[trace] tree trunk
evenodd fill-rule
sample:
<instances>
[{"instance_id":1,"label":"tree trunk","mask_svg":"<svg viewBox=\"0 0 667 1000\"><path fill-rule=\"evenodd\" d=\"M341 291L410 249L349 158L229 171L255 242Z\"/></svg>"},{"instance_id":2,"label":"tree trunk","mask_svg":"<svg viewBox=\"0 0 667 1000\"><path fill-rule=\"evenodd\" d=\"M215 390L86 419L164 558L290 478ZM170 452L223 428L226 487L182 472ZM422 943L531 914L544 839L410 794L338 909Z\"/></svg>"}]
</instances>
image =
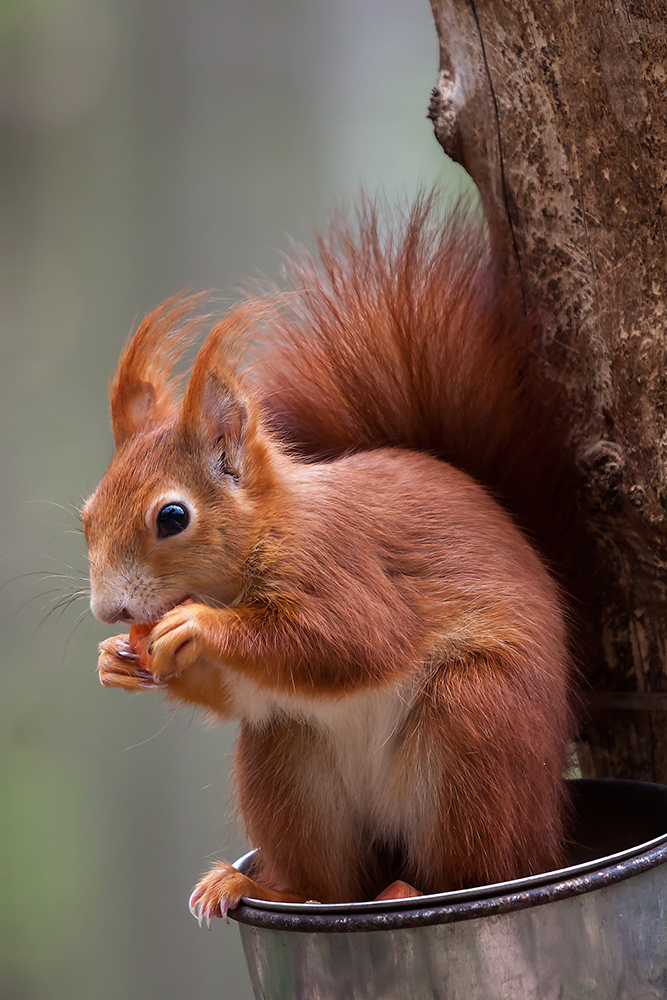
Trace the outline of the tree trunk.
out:
<instances>
[{"instance_id":1,"label":"tree trunk","mask_svg":"<svg viewBox=\"0 0 667 1000\"><path fill-rule=\"evenodd\" d=\"M581 479L578 501L595 552L584 572L585 601L601 650L585 670L595 693L586 730L590 752L585 762L588 773L667 782L667 570L667 418L665 410L667 326L667 0L431 0L440 42L440 73L430 109L437 137L447 153L464 166L479 187L497 256L520 281L527 308L539 306L546 317L545 361L565 385L576 416L576 450Z\"/></svg>"}]
</instances>

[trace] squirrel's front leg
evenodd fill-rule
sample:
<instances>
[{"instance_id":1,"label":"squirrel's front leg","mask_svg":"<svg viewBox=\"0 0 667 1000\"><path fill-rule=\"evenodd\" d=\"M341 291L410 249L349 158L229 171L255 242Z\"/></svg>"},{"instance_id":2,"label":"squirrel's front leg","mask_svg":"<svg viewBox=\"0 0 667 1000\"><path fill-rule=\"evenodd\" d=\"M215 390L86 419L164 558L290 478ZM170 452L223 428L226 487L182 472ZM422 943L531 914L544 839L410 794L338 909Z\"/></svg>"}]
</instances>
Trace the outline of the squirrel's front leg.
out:
<instances>
[{"instance_id":1,"label":"squirrel's front leg","mask_svg":"<svg viewBox=\"0 0 667 1000\"><path fill-rule=\"evenodd\" d=\"M156 623L149 637L148 651L150 658L152 678L157 686L164 688L168 698L204 708L225 719L234 717L235 713L227 686L221 669L221 634L224 630L225 612L196 603L178 605Z\"/></svg>"},{"instance_id":2,"label":"squirrel's front leg","mask_svg":"<svg viewBox=\"0 0 667 1000\"><path fill-rule=\"evenodd\" d=\"M196 603L180 604L168 612L156 623L149 637L148 651L152 662L151 667L152 675L157 683L163 683L182 674L206 659L220 660L220 646L219 635L223 625L224 612Z\"/></svg>"}]
</instances>

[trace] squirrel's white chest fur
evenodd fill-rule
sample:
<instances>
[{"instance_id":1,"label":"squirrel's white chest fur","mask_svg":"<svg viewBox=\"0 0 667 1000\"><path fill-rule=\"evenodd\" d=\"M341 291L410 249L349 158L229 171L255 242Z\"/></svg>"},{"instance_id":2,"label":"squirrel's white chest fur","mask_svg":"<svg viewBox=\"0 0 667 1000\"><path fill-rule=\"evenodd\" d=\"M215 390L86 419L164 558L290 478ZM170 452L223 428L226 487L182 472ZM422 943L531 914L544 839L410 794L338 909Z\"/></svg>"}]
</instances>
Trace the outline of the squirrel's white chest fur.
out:
<instances>
[{"instance_id":1,"label":"squirrel's white chest fur","mask_svg":"<svg viewBox=\"0 0 667 1000\"><path fill-rule=\"evenodd\" d=\"M309 724L322 740L316 762L304 761L304 781L308 782L310 795L319 792L333 805L356 814L361 824L386 837L405 829L404 821L415 805L406 801L395 778L397 749L402 730L413 704L413 685L405 682L396 682L381 689L334 698L311 698L268 691L231 669L225 678L239 715L252 725L261 726L277 716ZM321 772L322 760L326 759L326 768Z\"/></svg>"}]
</instances>

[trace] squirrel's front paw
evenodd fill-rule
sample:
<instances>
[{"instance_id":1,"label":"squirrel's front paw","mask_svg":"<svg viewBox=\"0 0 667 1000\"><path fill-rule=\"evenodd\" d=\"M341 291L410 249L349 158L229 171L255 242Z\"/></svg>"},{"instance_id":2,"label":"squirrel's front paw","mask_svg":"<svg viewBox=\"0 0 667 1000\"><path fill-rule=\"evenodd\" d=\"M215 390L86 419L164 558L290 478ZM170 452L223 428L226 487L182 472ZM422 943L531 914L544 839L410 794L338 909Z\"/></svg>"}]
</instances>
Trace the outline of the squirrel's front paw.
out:
<instances>
[{"instance_id":1,"label":"squirrel's front paw","mask_svg":"<svg viewBox=\"0 0 667 1000\"><path fill-rule=\"evenodd\" d=\"M152 660L151 669L156 682L164 682L182 673L206 655L215 657L216 653L211 637L215 630L215 616L220 614L206 605L189 603L177 606L166 614L155 626L150 636L148 651Z\"/></svg>"},{"instance_id":2,"label":"squirrel's front paw","mask_svg":"<svg viewBox=\"0 0 667 1000\"><path fill-rule=\"evenodd\" d=\"M104 687L120 688L131 692L148 689L155 689L161 686L159 681L141 665L140 656L130 644L128 635L118 635L103 641L99 646L98 672L100 681Z\"/></svg>"},{"instance_id":3,"label":"squirrel's front paw","mask_svg":"<svg viewBox=\"0 0 667 1000\"><path fill-rule=\"evenodd\" d=\"M242 896L252 896L260 894L252 891L259 888L251 879L240 872L227 862L219 862L198 883L190 896L189 905L190 910L201 926L204 919L210 929L211 919L215 916L227 917L227 911L237 906Z\"/></svg>"}]
</instances>

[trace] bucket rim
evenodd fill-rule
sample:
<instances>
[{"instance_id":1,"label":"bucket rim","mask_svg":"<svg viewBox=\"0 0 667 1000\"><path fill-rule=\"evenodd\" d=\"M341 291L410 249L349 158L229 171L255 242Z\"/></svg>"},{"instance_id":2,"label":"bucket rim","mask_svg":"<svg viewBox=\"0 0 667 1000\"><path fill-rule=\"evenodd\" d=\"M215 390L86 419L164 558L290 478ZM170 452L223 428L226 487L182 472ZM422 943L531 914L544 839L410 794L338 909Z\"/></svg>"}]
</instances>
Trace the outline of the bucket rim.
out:
<instances>
[{"instance_id":1,"label":"bucket rim","mask_svg":"<svg viewBox=\"0 0 667 1000\"><path fill-rule=\"evenodd\" d=\"M667 830L659 836L617 852L552 871L505 882L404 899L325 904L311 903L276 903L244 897L235 909L229 911L229 916L241 923L272 929L312 932L341 932L407 928L467 920L527 908L594 891L642 873L667 861ZM633 782L616 779L578 779L572 785L627 786L667 791L667 786L646 782ZM233 863L241 870L249 868L256 853L253 849Z\"/></svg>"}]
</instances>

